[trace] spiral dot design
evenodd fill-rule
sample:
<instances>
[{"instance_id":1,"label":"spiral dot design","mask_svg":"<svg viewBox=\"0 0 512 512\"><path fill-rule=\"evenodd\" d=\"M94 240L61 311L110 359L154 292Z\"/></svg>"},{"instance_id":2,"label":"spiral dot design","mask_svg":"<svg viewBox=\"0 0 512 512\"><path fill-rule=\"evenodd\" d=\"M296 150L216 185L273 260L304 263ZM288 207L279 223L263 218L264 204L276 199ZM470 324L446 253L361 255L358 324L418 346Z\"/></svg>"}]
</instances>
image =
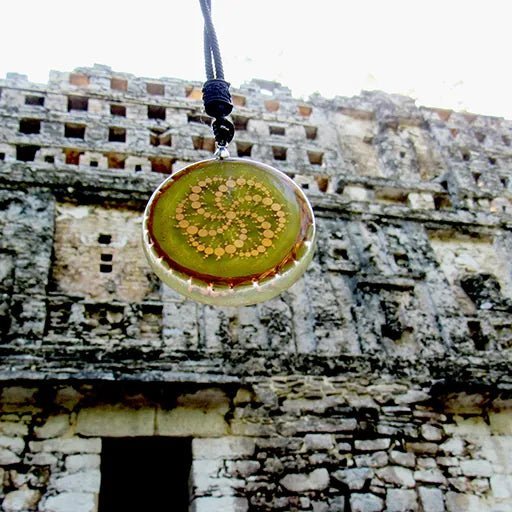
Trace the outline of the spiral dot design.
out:
<instances>
[{"instance_id":1,"label":"spiral dot design","mask_svg":"<svg viewBox=\"0 0 512 512\"><path fill-rule=\"evenodd\" d=\"M270 249L288 223L288 215L282 201L276 198L269 188L255 178L247 179L243 177L236 178L213 175L197 181L189 186L187 195L177 204L174 215L176 226L186 238L188 245L192 247L206 259L209 258L218 260L223 257L244 259L256 258Z\"/></svg>"},{"instance_id":2,"label":"spiral dot design","mask_svg":"<svg viewBox=\"0 0 512 512\"><path fill-rule=\"evenodd\" d=\"M311 260L314 250L315 228L313 213L307 200L300 188L284 174L264 164L243 159L209 160L190 165L170 177L158 187L147 205L143 221L143 246L150 265L164 282L187 297L210 304L225 305L245 305L269 299L284 290L300 277Z\"/></svg>"}]
</instances>

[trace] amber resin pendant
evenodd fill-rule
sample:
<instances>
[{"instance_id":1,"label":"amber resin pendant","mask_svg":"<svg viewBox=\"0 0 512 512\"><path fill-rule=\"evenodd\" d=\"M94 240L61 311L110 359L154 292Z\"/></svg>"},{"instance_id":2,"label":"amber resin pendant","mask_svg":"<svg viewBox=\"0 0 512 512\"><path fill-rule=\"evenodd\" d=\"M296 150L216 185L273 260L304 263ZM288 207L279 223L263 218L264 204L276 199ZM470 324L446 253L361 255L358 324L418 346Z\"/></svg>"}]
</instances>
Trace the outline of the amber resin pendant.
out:
<instances>
[{"instance_id":1,"label":"amber resin pendant","mask_svg":"<svg viewBox=\"0 0 512 512\"><path fill-rule=\"evenodd\" d=\"M302 190L282 172L264 164L244 159L227 158L207 160L190 165L165 180L153 194L146 208L143 221L143 246L150 265L163 282L188 298L211 305L234 306L248 305L270 299L291 286L305 271L313 256L315 236L315 224L312 209Z\"/></svg>"}]
</instances>

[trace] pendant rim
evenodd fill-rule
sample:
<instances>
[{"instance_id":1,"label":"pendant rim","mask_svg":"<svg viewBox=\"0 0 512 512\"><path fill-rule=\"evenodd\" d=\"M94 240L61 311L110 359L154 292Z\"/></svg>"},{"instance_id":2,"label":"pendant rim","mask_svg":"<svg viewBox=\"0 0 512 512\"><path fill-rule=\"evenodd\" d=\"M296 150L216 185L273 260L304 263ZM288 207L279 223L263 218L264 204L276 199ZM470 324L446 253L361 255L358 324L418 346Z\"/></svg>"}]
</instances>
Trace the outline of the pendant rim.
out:
<instances>
[{"instance_id":1,"label":"pendant rim","mask_svg":"<svg viewBox=\"0 0 512 512\"><path fill-rule=\"evenodd\" d=\"M163 282L187 297L203 303L218 305L245 305L263 301L280 293L289 287L301 277L313 256L316 238L316 222L311 205L305 194L295 182L283 172L267 164L249 159L229 157L221 162L250 165L284 181L292 191L297 203L299 224L295 240L286 253L277 264L262 272L229 278L206 274L184 267L172 259L160 246L152 231L152 216L159 197L178 180L199 168L203 168L213 163L219 163L218 159L214 158L192 163L165 179L153 193L145 209L142 226L143 249L151 267Z\"/></svg>"}]
</instances>

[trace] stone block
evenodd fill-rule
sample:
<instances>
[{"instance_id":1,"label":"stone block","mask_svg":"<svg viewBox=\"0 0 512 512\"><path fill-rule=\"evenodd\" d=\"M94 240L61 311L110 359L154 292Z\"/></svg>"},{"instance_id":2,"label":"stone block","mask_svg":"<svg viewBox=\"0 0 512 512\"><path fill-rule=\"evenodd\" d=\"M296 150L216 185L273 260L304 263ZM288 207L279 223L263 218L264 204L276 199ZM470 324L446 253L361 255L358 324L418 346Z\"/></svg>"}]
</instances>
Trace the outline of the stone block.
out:
<instances>
[{"instance_id":1,"label":"stone block","mask_svg":"<svg viewBox=\"0 0 512 512\"><path fill-rule=\"evenodd\" d=\"M364 486L367 481L374 477L374 470L369 468L352 468L350 469L338 470L333 473L333 478L345 484L352 490L361 490Z\"/></svg>"},{"instance_id":2,"label":"stone block","mask_svg":"<svg viewBox=\"0 0 512 512\"><path fill-rule=\"evenodd\" d=\"M388 489L386 497L386 512L418 512L418 506L416 493L414 490L392 489Z\"/></svg>"},{"instance_id":3,"label":"stone block","mask_svg":"<svg viewBox=\"0 0 512 512\"><path fill-rule=\"evenodd\" d=\"M454 416L455 424L448 424L444 426L445 431L452 436L457 436L467 438L477 438L486 437L490 435L490 427L481 416L475 416L466 418L459 416Z\"/></svg>"},{"instance_id":4,"label":"stone block","mask_svg":"<svg viewBox=\"0 0 512 512\"><path fill-rule=\"evenodd\" d=\"M225 437L221 438L205 439L197 438L193 439L192 444L193 459L233 459L245 457L250 457L254 454L255 448L255 441L251 439L242 437Z\"/></svg>"},{"instance_id":5,"label":"stone block","mask_svg":"<svg viewBox=\"0 0 512 512\"><path fill-rule=\"evenodd\" d=\"M490 428L492 433L496 435L512 435L512 410L506 410L508 411L492 412L489 413Z\"/></svg>"},{"instance_id":6,"label":"stone block","mask_svg":"<svg viewBox=\"0 0 512 512\"><path fill-rule=\"evenodd\" d=\"M29 442L30 450L35 453L44 452L51 452L67 454L80 453L101 453L101 439L95 438L88 439L76 437L62 439L58 438L41 441L33 441Z\"/></svg>"},{"instance_id":7,"label":"stone block","mask_svg":"<svg viewBox=\"0 0 512 512\"><path fill-rule=\"evenodd\" d=\"M354 457L353 459L358 467L383 467L388 464L389 458L386 452L380 451L371 454L359 455Z\"/></svg>"},{"instance_id":8,"label":"stone block","mask_svg":"<svg viewBox=\"0 0 512 512\"><path fill-rule=\"evenodd\" d=\"M239 476L243 477L247 477L255 473L259 470L261 466L260 462L251 460L242 460L238 461L229 461L226 463L226 467L229 473L235 477Z\"/></svg>"},{"instance_id":9,"label":"stone block","mask_svg":"<svg viewBox=\"0 0 512 512\"><path fill-rule=\"evenodd\" d=\"M326 450L331 450L334 446L334 440L332 434L307 434L304 438L304 443L303 447L305 451Z\"/></svg>"},{"instance_id":10,"label":"stone block","mask_svg":"<svg viewBox=\"0 0 512 512\"><path fill-rule=\"evenodd\" d=\"M394 401L398 404L408 404L419 403L427 401L432 397L429 394L429 393L419 390L410 389L405 393L396 397Z\"/></svg>"},{"instance_id":11,"label":"stone block","mask_svg":"<svg viewBox=\"0 0 512 512\"><path fill-rule=\"evenodd\" d=\"M408 204L410 208L415 209L435 209L434 199L432 194L428 193L422 193L410 192L408 195Z\"/></svg>"},{"instance_id":12,"label":"stone block","mask_svg":"<svg viewBox=\"0 0 512 512\"><path fill-rule=\"evenodd\" d=\"M460 465L462 472L465 476L474 477L490 477L492 474L492 467L489 461L481 459L476 460L465 460L461 461Z\"/></svg>"},{"instance_id":13,"label":"stone block","mask_svg":"<svg viewBox=\"0 0 512 512\"><path fill-rule=\"evenodd\" d=\"M19 386L9 386L2 389L0 403L5 404L33 404L35 400L34 397L38 390L38 388L27 388Z\"/></svg>"},{"instance_id":14,"label":"stone block","mask_svg":"<svg viewBox=\"0 0 512 512\"><path fill-rule=\"evenodd\" d=\"M72 387L68 386L60 388L56 393L55 398L55 403L60 406L69 411L73 410L83 397L81 393Z\"/></svg>"},{"instance_id":15,"label":"stone block","mask_svg":"<svg viewBox=\"0 0 512 512\"><path fill-rule=\"evenodd\" d=\"M399 466L391 466L384 468L377 470L377 476L384 482L403 487L407 487L411 488L415 486L415 481L413 476L413 472L409 469Z\"/></svg>"},{"instance_id":16,"label":"stone block","mask_svg":"<svg viewBox=\"0 0 512 512\"><path fill-rule=\"evenodd\" d=\"M443 492L439 489L428 487L419 487L418 490L420 501L422 508L422 512L445 512L444 502L443 497Z\"/></svg>"},{"instance_id":17,"label":"stone block","mask_svg":"<svg viewBox=\"0 0 512 512\"><path fill-rule=\"evenodd\" d=\"M390 439L384 438L379 439L365 440L355 440L355 449L362 451L379 451L388 449L390 445Z\"/></svg>"},{"instance_id":18,"label":"stone block","mask_svg":"<svg viewBox=\"0 0 512 512\"><path fill-rule=\"evenodd\" d=\"M93 454L87 454L83 455L82 454L78 455L70 455L66 457L65 462L65 467L68 472L72 473L83 470L90 469L99 469L101 464L101 459L99 455Z\"/></svg>"},{"instance_id":19,"label":"stone block","mask_svg":"<svg viewBox=\"0 0 512 512\"><path fill-rule=\"evenodd\" d=\"M0 465L7 465L20 463L21 459L17 454L10 450L5 448L0 448Z\"/></svg>"},{"instance_id":20,"label":"stone block","mask_svg":"<svg viewBox=\"0 0 512 512\"><path fill-rule=\"evenodd\" d=\"M445 498L446 502L446 506L447 512L481 512L486 509L482 507L481 500L476 496L468 494L457 493L453 492L447 492Z\"/></svg>"},{"instance_id":21,"label":"stone block","mask_svg":"<svg viewBox=\"0 0 512 512\"><path fill-rule=\"evenodd\" d=\"M458 466L459 464L459 459L456 457L438 457L437 456L436 461L439 466L449 467Z\"/></svg>"},{"instance_id":22,"label":"stone block","mask_svg":"<svg viewBox=\"0 0 512 512\"><path fill-rule=\"evenodd\" d=\"M58 462L58 458L50 453L37 453L35 454L27 453L24 458L24 463L26 464L38 466L55 466Z\"/></svg>"},{"instance_id":23,"label":"stone block","mask_svg":"<svg viewBox=\"0 0 512 512\"><path fill-rule=\"evenodd\" d=\"M11 437L17 437L15 436L22 437L28 435L28 429L27 425L21 422L7 421L0 421L0 435Z\"/></svg>"},{"instance_id":24,"label":"stone block","mask_svg":"<svg viewBox=\"0 0 512 512\"><path fill-rule=\"evenodd\" d=\"M355 493L350 496L350 502L351 512L381 512L384 507L384 503L382 499L377 496L367 493L363 494Z\"/></svg>"},{"instance_id":25,"label":"stone block","mask_svg":"<svg viewBox=\"0 0 512 512\"><path fill-rule=\"evenodd\" d=\"M443 437L443 431L439 428L429 424L423 424L421 427L421 434L424 439L428 441L440 441Z\"/></svg>"},{"instance_id":26,"label":"stone block","mask_svg":"<svg viewBox=\"0 0 512 512\"><path fill-rule=\"evenodd\" d=\"M439 469L434 468L430 469L424 470L414 472L414 479L418 482L439 484L444 485L447 483L445 477Z\"/></svg>"},{"instance_id":27,"label":"stone block","mask_svg":"<svg viewBox=\"0 0 512 512\"><path fill-rule=\"evenodd\" d=\"M190 512L247 512L249 507L247 499L239 497L198 497L193 500L190 508Z\"/></svg>"},{"instance_id":28,"label":"stone block","mask_svg":"<svg viewBox=\"0 0 512 512\"><path fill-rule=\"evenodd\" d=\"M90 470L60 477L54 481L56 489L60 492L99 493L100 488L101 476L99 470Z\"/></svg>"},{"instance_id":29,"label":"stone block","mask_svg":"<svg viewBox=\"0 0 512 512\"><path fill-rule=\"evenodd\" d=\"M227 435L229 428L225 420L225 413L216 409L210 411L197 408L185 407L178 407L171 410L157 410L156 415L156 428L159 435L176 436L213 437Z\"/></svg>"},{"instance_id":30,"label":"stone block","mask_svg":"<svg viewBox=\"0 0 512 512\"><path fill-rule=\"evenodd\" d=\"M40 510L43 512L97 512L97 495L90 493L64 492L54 496L49 497L46 501L40 505Z\"/></svg>"},{"instance_id":31,"label":"stone block","mask_svg":"<svg viewBox=\"0 0 512 512\"><path fill-rule=\"evenodd\" d=\"M491 476L490 481L491 490L494 497L500 499L512 499L512 475L507 475L498 474Z\"/></svg>"},{"instance_id":32,"label":"stone block","mask_svg":"<svg viewBox=\"0 0 512 512\"><path fill-rule=\"evenodd\" d=\"M416 458L413 453L403 452L393 450L390 452L389 457L391 462L397 465L408 467L414 467L416 462Z\"/></svg>"},{"instance_id":33,"label":"stone block","mask_svg":"<svg viewBox=\"0 0 512 512\"><path fill-rule=\"evenodd\" d=\"M426 454L435 455L438 451L439 448L437 444L429 442L411 442L406 444L406 450L418 454Z\"/></svg>"},{"instance_id":34,"label":"stone block","mask_svg":"<svg viewBox=\"0 0 512 512\"><path fill-rule=\"evenodd\" d=\"M326 489L329 484L329 472L324 468L321 468L314 470L310 473L304 474L289 474L280 480L280 484L288 490L294 492L301 492L318 490L318 491Z\"/></svg>"},{"instance_id":35,"label":"stone block","mask_svg":"<svg viewBox=\"0 0 512 512\"><path fill-rule=\"evenodd\" d=\"M68 431L70 427L69 416L64 414L60 414L62 415L50 416L43 425L34 429L35 437L42 439L57 437L64 435Z\"/></svg>"},{"instance_id":36,"label":"stone block","mask_svg":"<svg viewBox=\"0 0 512 512\"><path fill-rule=\"evenodd\" d=\"M464 452L465 442L461 438L457 437L452 437L440 445L440 450L445 453L453 455L460 455Z\"/></svg>"},{"instance_id":37,"label":"stone block","mask_svg":"<svg viewBox=\"0 0 512 512\"><path fill-rule=\"evenodd\" d=\"M362 201L366 202L372 200L374 194L373 191L360 186L352 185L346 185L343 189L343 194L351 200L356 201Z\"/></svg>"},{"instance_id":38,"label":"stone block","mask_svg":"<svg viewBox=\"0 0 512 512\"><path fill-rule=\"evenodd\" d=\"M150 436L154 434L155 414L155 410L151 408L132 409L121 405L101 405L96 407L80 409L77 417L76 432L81 435L104 437L102 436L117 437Z\"/></svg>"},{"instance_id":39,"label":"stone block","mask_svg":"<svg viewBox=\"0 0 512 512\"><path fill-rule=\"evenodd\" d=\"M39 491L26 488L7 493L2 503L2 510L6 512L24 512L36 509L42 494Z\"/></svg>"},{"instance_id":40,"label":"stone block","mask_svg":"<svg viewBox=\"0 0 512 512\"><path fill-rule=\"evenodd\" d=\"M0 448L4 448L9 450L15 453L20 454L24 450L25 446L25 442L22 438L14 437L0 436Z\"/></svg>"}]
</instances>

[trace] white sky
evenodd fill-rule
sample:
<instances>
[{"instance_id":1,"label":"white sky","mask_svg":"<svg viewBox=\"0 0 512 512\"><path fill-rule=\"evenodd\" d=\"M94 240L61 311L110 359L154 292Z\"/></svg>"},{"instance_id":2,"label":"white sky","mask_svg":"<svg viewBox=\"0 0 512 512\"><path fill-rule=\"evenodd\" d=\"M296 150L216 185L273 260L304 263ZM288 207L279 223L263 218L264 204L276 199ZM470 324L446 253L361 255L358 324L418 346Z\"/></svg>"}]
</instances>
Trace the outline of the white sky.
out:
<instances>
[{"instance_id":1,"label":"white sky","mask_svg":"<svg viewBox=\"0 0 512 512\"><path fill-rule=\"evenodd\" d=\"M508 0L428 0L212 0L214 18L223 56L226 79L236 86L252 78L275 80L291 88L294 97L306 97L317 91L326 97L356 95L363 89L378 89L412 96L422 105L444 107L512 118L512 3ZM50 69L65 71L95 63L107 64L117 71L148 77L165 76L204 81L202 42L202 21L198 0L161 0L141 2L126 0L89 0L82 2L55 0L6 0L2 6L0 77L9 71L27 74L32 81L46 83Z\"/></svg>"}]
</instances>

